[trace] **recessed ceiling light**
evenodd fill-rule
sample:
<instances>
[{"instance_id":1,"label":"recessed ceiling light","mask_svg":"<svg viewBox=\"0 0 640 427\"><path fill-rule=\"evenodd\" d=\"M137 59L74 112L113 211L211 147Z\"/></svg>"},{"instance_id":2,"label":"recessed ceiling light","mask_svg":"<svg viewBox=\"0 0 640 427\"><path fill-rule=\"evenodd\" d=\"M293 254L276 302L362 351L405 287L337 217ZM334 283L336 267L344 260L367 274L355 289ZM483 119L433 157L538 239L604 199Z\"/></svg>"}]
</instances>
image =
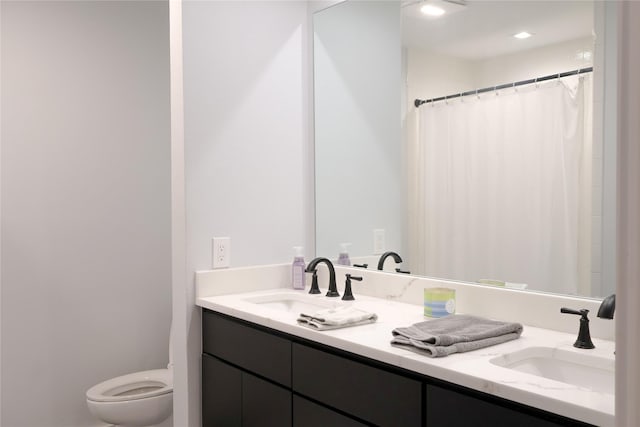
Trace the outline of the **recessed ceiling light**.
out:
<instances>
[{"instance_id":1,"label":"recessed ceiling light","mask_svg":"<svg viewBox=\"0 0 640 427\"><path fill-rule=\"evenodd\" d=\"M513 37L520 39L524 39L528 38L532 36L532 34L525 31L518 33L513 35Z\"/></svg>"},{"instance_id":2,"label":"recessed ceiling light","mask_svg":"<svg viewBox=\"0 0 640 427\"><path fill-rule=\"evenodd\" d=\"M426 4L421 7L420 10L423 14L431 16L440 16L444 14L445 10L439 7L430 4Z\"/></svg>"}]
</instances>

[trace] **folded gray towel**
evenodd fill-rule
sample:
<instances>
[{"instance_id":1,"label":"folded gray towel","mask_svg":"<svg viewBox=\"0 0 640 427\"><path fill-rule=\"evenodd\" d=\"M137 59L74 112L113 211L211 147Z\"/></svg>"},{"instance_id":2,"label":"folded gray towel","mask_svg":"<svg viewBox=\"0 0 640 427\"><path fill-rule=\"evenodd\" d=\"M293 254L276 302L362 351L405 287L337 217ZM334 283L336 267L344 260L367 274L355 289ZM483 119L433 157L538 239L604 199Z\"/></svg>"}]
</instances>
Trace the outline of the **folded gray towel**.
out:
<instances>
[{"instance_id":1,"label":"folded gray towel","mask_svg":"<svg viewBox=\"0 0 640 427\"><path fill-rule=\"evenodd\" d=\"M520 323L504 322L468 315L451 315L444 317L418 323L408 327L395 328L392 332L394 336L391 342L392 345L401 346L406 348L431 357L441 357L458 352L466 352L516 339L521 335L523 328Z\"/></svg>"}]
</instances>

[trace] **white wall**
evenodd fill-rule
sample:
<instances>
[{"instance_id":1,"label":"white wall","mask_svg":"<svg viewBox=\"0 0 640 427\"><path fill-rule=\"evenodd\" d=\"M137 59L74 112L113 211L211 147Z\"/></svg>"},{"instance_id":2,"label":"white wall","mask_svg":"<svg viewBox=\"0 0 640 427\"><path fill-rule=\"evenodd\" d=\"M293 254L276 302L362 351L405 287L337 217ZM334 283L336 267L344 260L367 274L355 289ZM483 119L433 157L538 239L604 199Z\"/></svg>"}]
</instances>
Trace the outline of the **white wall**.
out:
<instances>
[{"instance_id":1,"label":"white wall","mask_svg":"<svg viewBox=\"0 0 640 427\"><path fill-rule=\"evenodd\" d=\"M539 77L592 66L594 50L594 37L586 37L576 40L572 40L543 47L527 50L519 53L486 59L475 63L477 79L476 83L478 88L491 86ZM591 56L584 58L577 55L582 52L590 52Z\"/></svg>"},{"instance_id":2,"label":"white wall","mask_svg":"<svg viewBox=\"0 0 640 427\"><path fill-rule=\"evenodd\" d=\"M181 396L175 426L200 426L200 374L201 330L199 311L194 307L194 270L211 268L211 238L215 236L231 237L231 266L286 262L293 258L292 246L304 245L309 259L313 254L313 169L308 129L309 86L307 82L309 53L307 2L273 1L240 2L236 1L184 1L183 5L184 103L187 234L186 306L173 309L186 317L186 332L187 353L188 397Z\"/></svg>"},{"instance_id":3,"label":"white wall","mask_svg":"<svg viewBox=\"0 0 640 427\"><path fill-rule=\"evenodd\" d=\"M305 244L304 219L305 175L309 167L304 162L306 137L305 96L302 83L305 54L306 6L304 2L188 2L183 5L185 124L188 228L190 237L188 252L194 269L211 269L211 238L215 236L231 236L233 266L286 261L293 257L292 246Z\"/></svg>"},{"instance_id":4,"label":"white wall","mask_svg":"<svg viewBox=\"0 0 640 427\"><path fill-rule=\"evenodd\" d=\"M471 61L440 54L415 48L406 48L407 64L407 74L406 81L408 97L407 101L412 109L415 99L429 99L467 91L477 88L476 73Z\"/></svg>"},{"instance_id":5,"label":"white wall","mask_svg":"<svg viewBox=\"0 0 640 427\"><path fill-rule=\"evenodd\" d=\"M84 394L88 388L100 381L129 372L164 367L168 360L168 337L171 317L170 256L168 2L1 2L2 75L1 189L2 225L2 319L2 404L1 425L8 427L72 427L98 424L87 411Z\"/></svg>"},{"instance_id":6,"label":"white wall","mask_svg":"<svg viewBox=\"0 0 640 427\"><path fill-rule=\"evenodd\" d=\"M594 39L589 37L523 51L518 53L478 60L467 60L413 48L408 49L408 101L412 105L415 98L426 99L450 95L466 91L524 80L587 67L593 65ZM577 58L577 52L590 51L592 55L588 60Z\"/></svg>"},{"instance_id":7,"label":"white wall","mask_svg":"<svg viewBox=\"0 0 640 427\"><path fill-rule=\"evenodd\" d=\"M401 99L400 4L394 1L359 1L339 4L318 13L314 16L314 58L316 209L316 245L318 254L333 259L337 258L341 243L352 243L349 253L354 257L374 254L374 229L384 229L386 248L403 253L402 234L405 209L402 174L403 150L400 109Z\"/></svg>"}]
</instances>

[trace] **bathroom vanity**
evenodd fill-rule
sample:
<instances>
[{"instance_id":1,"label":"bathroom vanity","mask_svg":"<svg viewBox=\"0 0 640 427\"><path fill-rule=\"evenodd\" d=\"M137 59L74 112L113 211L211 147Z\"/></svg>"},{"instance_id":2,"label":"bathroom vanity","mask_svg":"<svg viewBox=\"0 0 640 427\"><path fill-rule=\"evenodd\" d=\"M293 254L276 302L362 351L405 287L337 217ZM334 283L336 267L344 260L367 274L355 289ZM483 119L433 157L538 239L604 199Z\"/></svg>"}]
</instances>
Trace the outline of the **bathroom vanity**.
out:
<instances>
[{"instance_id":1,"label":"bathroom vanity","mask_svg":"<svg viewBox=\"0 0 640 427\"><path fill-rule=\"evenodd\" d=\"M203 409L203 426L364 426L369 425L414 427L487 425L496 426L586 426L587 424L442 381L311 341L205 309L203 315L202 397Z\"/></svg>"},{"instance_id":2,"label":"bathroom vanity","mask_svg":"<svg viewBox=\"0 0 640 427\"><path fill-rule=\"evenodd\" d=\"M202 404L203 426L364 426L369 425L392 426L560 426L613 425L613 394L570 385L505 368L491 361L528 348L553 345L560 351L581 356L578 349L572 349L573 334L525 325L523 336L518 340L471 352L433 359L389 344L392 328L423 321L421 305L403 303L396 298L362 295L368 277L371 293L377 287L372 275L393 282L394 276L370 272L361 286L354 290L357 304L378 314L378 323L330 331L314 331L296 324L295 319L307 303L340 304L336 300L284 288L290 271L286 268L271 267L265 270L244 269L202 273L208 276L199 280L197 304L202 307L203 352L202 357ZM597 355L613 362L613 342L595 338ZM404 295L411 286L423 287L423 283L397 284ZM251 275L262 277L257 287L252 286ZM281 280L282 287L273 286ZM404 277L398 280L417 280Z\"/></svg>"}]
</instances>

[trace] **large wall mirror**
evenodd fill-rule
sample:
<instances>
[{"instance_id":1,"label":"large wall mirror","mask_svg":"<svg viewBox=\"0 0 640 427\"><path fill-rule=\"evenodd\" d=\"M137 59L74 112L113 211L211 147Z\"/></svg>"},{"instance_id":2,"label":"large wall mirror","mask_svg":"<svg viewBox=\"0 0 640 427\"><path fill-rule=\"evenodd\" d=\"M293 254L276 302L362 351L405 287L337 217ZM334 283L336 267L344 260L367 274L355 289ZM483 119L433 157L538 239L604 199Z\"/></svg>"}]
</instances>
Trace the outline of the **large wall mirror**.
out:
<instances>
[{"instance_id":1,"label":"large wall mirror","mask_svg":"<svg viewBox=\"0 0 640 427\"><path fill-rule=\"evenodd\" d=\"M314 96L316 180L316 254L335 258L346 242L352 259L375 269L381 253L392 250L403 256L401 265L385 265L385 271L397 267L412 274L530 290L595 297L604 296L615 291L615 107L615 15L606 2L574 1L374 1L346 0L314 14Z\"/></svg>"}]
</instances>

